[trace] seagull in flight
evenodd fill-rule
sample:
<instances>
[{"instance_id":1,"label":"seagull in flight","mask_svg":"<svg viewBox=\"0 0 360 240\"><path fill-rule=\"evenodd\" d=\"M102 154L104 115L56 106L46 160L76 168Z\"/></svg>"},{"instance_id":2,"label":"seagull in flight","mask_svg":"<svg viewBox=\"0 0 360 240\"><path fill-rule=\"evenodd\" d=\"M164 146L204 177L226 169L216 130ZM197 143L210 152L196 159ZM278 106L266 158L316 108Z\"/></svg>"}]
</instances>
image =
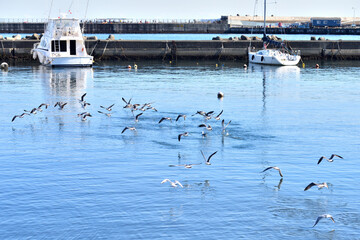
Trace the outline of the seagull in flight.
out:
<instances>
[{"instance_id":1,"label":"seagull in flight","mask_svg":"<svg viewBox=\"0 0 360 240\"><path fill-rule=\"evenodd\" d=\"M211 157L217 153L217 151L213 153L207 158L205 156L203 152L201 151L203 150L200 150L203 157L205 161L206 166L207 165L211 165L210 161Z\"/></svg>"},{"instance_id":2,"label":"seagull in flight","mask_svg":"<svg viewBox=\"0 0 360 240\"><path fill-rule=\"evenodd\" d=\"M168 121L172 122L172 119L169 117L163 117L163 119L162 117L158 123L160 124L162 121L166 120L170 120Z\"/></svg>"},{"instance_id":3,"label":"seagull in flight","mask_svg":"<svg viewBox=\"0 0 360 240\"><path fill-rule=\"evenodd\" d=\"M111 114L113 113L105 113L101 111L98 111L98 113L106 115L107 117L111 117Z\"/></svg>"},{"instance_id":4,"label":"seagull in flight","mask_svg":"<svg viewBox=\"0 0 360 240\"><path fill-rule=\"evenodd\" d=\"M85 102L84 99L87 93L84 93L81 97L82 98L78 101L82 102Z\"/></svg>"},{"instance_id":5,"label":"seagull in flight","mask_svg":"<svg viewBox=\"0 0 360 240\"><path fill-rule=\"evenodd\" d=\"M169 182L173 188L174 187L181 186L179 187L183 188L183 185L177 180L176 179L173 183L172 181L168 179L164 179L161 183L162 184L166 182Z\"/></svg>"},{"instance_id":6,"label":"seagull in flight","mask_svg":"<svg viewBox=\"0 0 360 240\"><path fill-rule=\"evenodd\" d=\"M328 186L326 182L322 183L315 183L313 182L309 184L304 190L305 191L309 190L311 187L316 186L319 188L317 189L321 189L325 187L328 188Z\"/></svg>"},{"instance_id":7,"label":"seagull in flight","mask_svg":"<svg viewBox=\"0 0 360 240\"><path fill-rule=\"evenodd\" d=\"M31 115L28 113L23 113L20 115L15 115L12 119L12 123L18 116L18 118L22 118L26 115Z\"/></svg>"},{"instance_id":8,"label":"seagull in flight","mask_svg":"<svg viewBox=\"0 0 360 240\"><path fill-rule=\"evenodd\" d=\"M113 104L108 107L100 106L102 108L106 109L108 111L112 111L112 107L116 104Z\"/></svg>"},{"instance_id":9,"label":"seagull in flight","mask_svg":"<svg viewBox=\"0 0 360 240\"><path fill-rule=\"evenodd\" d=\"M271 166L273 167L269 167L263 170L262 172L264 172L270 169L274 169L280 172L279 173L279 174L282 178L283 176L281 172L280 168L279 168L275 166Z\"/></svg>"},{"instance_id":10,"label":"seagull in flight","mask_svg":"<svg viewBox=\"0 0 360 240\"><path fill-rule=\"evenodd\" d=\"M330 214L323 214L325 215L320 215L317 219L314 225L312 226L315 227L320 220L324 218L329 218L335 223L334 219L333 218Z\"/></svg>"},{"instance_id":11,"label":"seagull in flight","mask_svg":"<svg viewBox=\"0 0 360 240\"><path fill-rule=\"evenodd\" d=\"M231 122L231 119L225 126L225 121L223 118L222 123L222 132L225 132L226 129Z\"/></svg>"},{"instance_id":12,"label":"seagull in flight","mask_svg":"<svg viewBox=\"0 0 360 240\"><path fill-rule=\"evenodd\" d=\"M40 104L38 108L40 108L44 106L45 106L46 110L48 108L50 104L43 103L41 104Z\"/></svg>"},{"instance_id":13,"label":"seagull in flight","mask_svg":"<svg viewBox=\"0 0 360 240\"><path fill-rule=\"evenodd\" d=\"M55 103L54 107L59 106L59 109L62 110L65 106L66 105L67 105L66 101L65 103L60 102L56 102L56 105Z\"/></svg>"},{"instance_id":14,"label":"seagull in flight","mask_svg":"<svg viewBox=\"0 0 360 240\"><path fill-rule=\"evenodd\" d=\"M126 127L122 130L121 134L122 134L128 129L132 131L136 131L136 128L134 127Z\"/></svg>"},{"instance_id":15,"label":"seagull in flight","mask_svg":"<svg viewBox=\"0 0 360 240\"><path fill-rule=\"evenodd\" d=\"M180 142L182 136L187 136L190 134L187 132L183 133L182 133L178 135L178 141Z\"/></svg>"},{"instance_id":16,"label":"seagull in flight","mask_svg":"<svg viewBox=\"0 0 360 240\"><path fill-rule=\"evenodd\" d=\"M136 122L140 121L137 119L144 113L140 113L136 115L135 118L135 122Z\"/></svg>"},{"instance_id":17,"label":"seagull in flight","mask_svg":"<svg viewBox=\"0 0 360 240\"><path fill-rule=\"evenodd\" d=\"M324 159L325 159L329 162L333 162L334 161L333 158L336 157L343 159L344 158L336 154L332 154L330 158L325 158L327 157L323 156L319 159L317 164L321 164L319 163Z\"/></svg>"},{"instance_id":18,"label":"seagull in flight","mask_svg":"<svg viewBox=\"0 0 360 240\"><path fill-rule=\"evenodd\" d=\"M209 123L208 125L205 124L201 124L197 126L200 127L204 127L209 131L213 130L212 129L212 128Z\"/></svg>"},{"instance_id":19,"label":"seagull in flight","mask_svg":"<svg viewBox=\"0 0 360 240\"><path fill-rule=\"evenodd\" d=\"M216 120L220 120L220 116L222 115L223 111L223 109L215 118Z\"/></svg>"},{"instance_id":20,"label":"seagull in flight","mask_svg":"<svg viewBox=\"0 0 360 240\"><path fill-rule=\"evenodd\" d=\"M129 101L126 101L122 96L122 100L127 104L122 108L133 108L133 105L129 102L131 102L132 98L129 99Z\"/></svg>"},{"instance_id":21,"label":"seagull in flight","mask_svg":"<svg viewBox=\"0 0 360 240\"><path fill-rule=\"evenodd\" d=\"M89 113L85 113L80 115L81 116L81 120L84 121L88 120L85 118L87 117L91 117L93 116Z\"/></svg>"},{"instance_id":22,"label":"seagull in flight","mask_svg":"<svg viewBox=\"0 0 360 240\"><path fill-rule=\"evenodd\" d=\"M186 119L186 115L182 114L179 114L176 119L176 123L179 119L179 118L183 117L185 121Z\"/></svg>"}]
</instances>

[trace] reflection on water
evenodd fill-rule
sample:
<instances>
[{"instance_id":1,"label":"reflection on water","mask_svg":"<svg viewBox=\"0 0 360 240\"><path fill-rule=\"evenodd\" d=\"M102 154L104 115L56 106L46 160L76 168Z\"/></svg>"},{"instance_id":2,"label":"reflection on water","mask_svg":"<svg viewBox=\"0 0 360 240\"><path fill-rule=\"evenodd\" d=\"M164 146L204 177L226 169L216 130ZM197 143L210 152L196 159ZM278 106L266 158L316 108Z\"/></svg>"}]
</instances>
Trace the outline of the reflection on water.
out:
<instances>
[{"instance_id":1,"label":"reflection on water","mask_svg":"<svg viewBox=\"0 0 360 240\"><path fill-rule=\"evenodd\" d=\"M35 74L34 75L40 79L42 79L43 87L44 91L49 95L68 98L71 97L77 97L84 93L85 89L89 87L88 84L92 84L93 74L93 68L86 67L82 68L76 67L78 68L53 68L40 65L40 66L33 68Z\"/></svg>"}]
</instances>

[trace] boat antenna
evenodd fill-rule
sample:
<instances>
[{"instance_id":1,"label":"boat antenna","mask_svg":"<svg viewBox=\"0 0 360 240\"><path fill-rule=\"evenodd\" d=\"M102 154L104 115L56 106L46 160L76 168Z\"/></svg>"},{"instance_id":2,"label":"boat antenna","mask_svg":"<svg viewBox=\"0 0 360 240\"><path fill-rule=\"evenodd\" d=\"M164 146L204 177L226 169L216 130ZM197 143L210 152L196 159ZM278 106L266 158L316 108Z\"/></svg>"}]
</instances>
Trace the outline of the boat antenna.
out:
<instances>
[{"instance_id":1,"label":"boat antenna","mask_svg":"<svg viewBox=\"0 0 360 240\"><path fill-rule=\"evenodd\" d=\"M89 0L87 2L87 3L85 11L85 14L83 24L82 33L84 33L85 24L86 20L87 13L89 2Z\"/></svg>"},{"instance_id":2,"label":"boat antenna","mask_svg":"<svg viewBox=\"0 0 360 240\"><path fill-rule=\"evenodd\" d=\"M52 0L50 6L48 17L48 21L50 18L51 13L53 2L53 0Z\"/></svg>"}]
</instances>

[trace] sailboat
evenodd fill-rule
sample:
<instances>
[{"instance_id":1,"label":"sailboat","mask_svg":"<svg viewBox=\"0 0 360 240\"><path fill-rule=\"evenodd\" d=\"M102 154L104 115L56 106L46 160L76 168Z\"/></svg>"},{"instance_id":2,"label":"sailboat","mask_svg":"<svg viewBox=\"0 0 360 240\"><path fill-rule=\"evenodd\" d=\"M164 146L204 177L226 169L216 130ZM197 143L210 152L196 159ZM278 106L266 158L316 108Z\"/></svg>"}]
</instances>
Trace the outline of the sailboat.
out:
<instances>
[{"instance_id":1,"label":"sailboat","mask_svg":"<svg viewBox=\"0 0 360 240\"><path fill-rule=\"evenodd\" d=\"M264 0L264 31L262 39L264 43L264 48L256 52L251 52L251 50L249 47L248 55L250 63L254 63L272 65L293 66L298 64L301 58L298 52L294 52L286 48L284 43L274 41L269 39L266 35L266 0ZM280 49L268 49L266 48L268 44L273 44L273 45L281 47Z\"/></svg>"}]
</instances>

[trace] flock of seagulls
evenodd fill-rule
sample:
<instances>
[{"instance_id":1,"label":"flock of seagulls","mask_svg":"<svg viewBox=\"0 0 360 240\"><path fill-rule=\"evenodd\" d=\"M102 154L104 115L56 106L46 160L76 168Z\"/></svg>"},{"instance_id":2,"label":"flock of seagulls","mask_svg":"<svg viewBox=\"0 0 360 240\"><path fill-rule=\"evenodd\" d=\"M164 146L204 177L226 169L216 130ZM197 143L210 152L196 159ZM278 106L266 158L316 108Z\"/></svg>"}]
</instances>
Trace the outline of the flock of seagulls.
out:
<instances>
[{"instance_id":1,"label":"flock of seagulls","mask_svg":"<svg viewBox=\"0 0 360 240\"><path fill-rule=\"evenodd\" d=\"M150 110L157 112L157 109L152 106L152 103L136 104L131 103L132 99L131 97L127 102L123 97L122 100L125 104L124 109L130 109L134 117L134 121L135 123L139 121L139 117L142 116L145 111ZM14 115L11 121L13 122L16 118L23 118L28 115L34 115L38 112L42 112L44 107L46 110L51 105L47 103L43 103L29 111L25 109L23 113L18 115ZM191 116L199 115L202 116L205 122L211 119L218 121L223 113L223 109L220 113L215 116L214 111L206 112L202 111L198 111ZM328 188L327 182L319 183L312 182L305 187L304 192L315 186L319 189ZM99 110L98 113L111 117L112 109L115 104L111 104L110 106L100 106L100 108L104 109L104 112ZM325 159L329 162L333 162L335 157L336 158L344 159L339 155L333 154L328 158L322 155L316 164L320 164ZM175 188L179 187L183 188L183 186L178 180L172 181L169 179L164 179L161 184L169 182L170 186ZM198 163L190 163L173 165L169 165L169 167L178 167L191 168L196 165L201 165L202 161ZM284 177L279 167L275 166L269 166L260 173L262 173L272 169L277 170L281 178L279 185L280 186ZM207 158L201 149L200 150L206 165L211 165L210 160L218 151L213 152ZM324 218L329 218L334 222L335 222L334 218L329 214L319 215L313 227L315 227L318 223L318 222ZM81 96L79 101L83 109L92 104L85 101L86 93ZM91 113L87 112L83 112L76 115L83 121L86 121L88 117L92 117ZM59 101L55 103L54 107L58 107L59 110L63 110L68 103ZM197 126L211 132L213 129L210 124L202 123ZM222 134L224 134L231 121L225 124L225 120L223 118L221 122L222 130ZM178 135L177 139L180 142L183 137L187 137L191 134L188 132L183 132ZM158 122L159 125L165 121L172 123L172 117L163 117ZM122 135L126 130L133 131L138 131L134 126L126 126L121 132ZM185 114L178 114L175 121L182 119L185 121L187 117ZM207 135L203 130L201 134L204 139ZM142 111L139 113L134 116L134 111Z\"/></svg>"},{"instance_id":2,"label":"flock of seagulls","mask_svg":"<svg viewBox=\"0 0 360 240\"><path fill-rule=\"evenodd\" d=\"M305 192L314 186L317 186L319 190L325 187L326 188L328 188L328 184L326 182L320 183L316 183L312 182L306 186L304 190ZM280 186L282 182L283 178L283 175L280 168L276 166L271 166L266 168L261 172L265 172L271 169L277 170L281 178L279 185ZM336 157L342 159L344 158L339 155L335 154L332 154L330 158L327 158L323 156L319 159L317 164L318 164L324 159L328 160L329 162L333 162L333 158ZM315 227L321 219L326 218L330 218L335 224L335 222L333 218L330 214L323 214L318 217L313 227ZM280 188L279 186L278 188Z\"/></svg>"}]
</instances>

